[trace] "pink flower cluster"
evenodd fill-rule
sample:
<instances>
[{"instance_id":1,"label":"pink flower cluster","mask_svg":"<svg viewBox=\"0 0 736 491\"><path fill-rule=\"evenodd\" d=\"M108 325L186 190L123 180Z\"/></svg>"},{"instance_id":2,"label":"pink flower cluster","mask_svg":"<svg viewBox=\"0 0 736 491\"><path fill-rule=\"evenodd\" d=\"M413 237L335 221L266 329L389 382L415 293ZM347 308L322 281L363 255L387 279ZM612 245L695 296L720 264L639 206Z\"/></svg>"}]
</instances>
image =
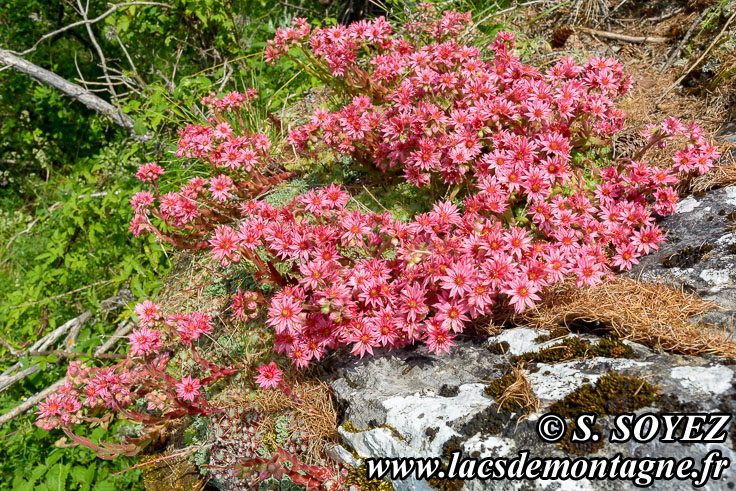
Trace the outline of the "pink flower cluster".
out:
<instances>
[{"instance_id":1,"label":"pink flower cluster","mask_svg":"<svg viewBox=\"0 0 736 491\"><path fill-rule=\"evenodd\" d=\"M254 292L248 291L243 292L239 287L237 293L233 297L232 307L235 318L243 323L247 320L257 318L258 312L257 313L259 299L263 298Z\"/></svg>"},{"instance_id":2,"label":"pink flower cluster","mask_svg":"<svg viewBox=\"0 0 736 491\"><path fill-rule=\"evenodd\" d=\"M190 124L180 132L176 156L197 160L212 175L208 178L195 177L177 191L164 193L160 191L158 181L165 171L158 165L152 162L141 166L135 175L142 181L151 185L151 190L141 191L132 197L131 204L135 213L130 225L131 232L137 236L146 232L154 233L160 239L182 248L202 248L207 244L201 239L219 223L230 221L238 216L236 203L260 193L289 175L279 172L270 155L270 141L264 133L249 128L251 104L257 97L257 93L251 88L244 93L232 92L219 99L213 93L203 99L201 103L209 108L212 114L206 125Z\"/></svg>"},{"instance_id":3,"label":"pink flower cluster","mask_svg":"<svg viewBox=\"0 0 736 491\"><path fill-rule=\"evenodd\" d=\"M274 53L286 54L291 46L300 47L310 59L324 62L338 81L357 91L351 102L333 113L318 108L308 123L290 132L290 141L303 150L319 141L357 161L384 169L402 169L407 180L418 186L428 185L435 174L448 184L466 183L469 177L476 183L498 183L507 195L520 191L537 200L548 197L556 186L565 186L575 172L572 154L613 136L622 126L624 114L614 106L614 100L631 88L631 78L623 74L621 64L612 59L594 58L581 67L567 57L544 72L522 64L514 53L515 35L502 31L490 46L492 58L478 48L460 44L452 38L471 18L446 11L436 24L423 24L424 33L431 37L426 44L412 44L404 37L383 28L384 20L323 29L293 37L286 45L278 35L271 45ZM694 169L704 172L717 152L705 142L697 127L665 123L651 138L686 136L692 142L674 170L686 173ZM328 49L330 56L341 59L338 70L320 47L339 34L341 49ZM375 28L381 36L364 36Z\"/></svg>"},{"instance_id":4,"label":"pink flower cluster","mask_svg":"<svg viewBox=\"0 0 736 491\"><path fill-rule=\"evenodd\" d=\"M327 350L349 345L355 355L373 354L373 347L398 347L424 341L432 351L448 351L454 336L467 328L474 320L490 315L495 304L507 302L519 313L534 306L541 288L574 275L580 286L597 284L611 273L611 267L630 268L638 257L657 247L664 237L654 224L648 195L637 193L658 176L629 163L621 172L612 167L605 170L605 183L613 186L607 191L593 193L583 184L545 200L533 201L526 228L519 222L506 223L503 219L510 193L491 176L477 194L467 196L461 207L449 202L436 203L432 211L405 223L385 214L365 213L347 208L349 195L337 186L311 191L279 209L259 200L243 205L244 220L235 228L223 224L211 240L212 254L226 264L248 261L259 266L265 280L282 287L269 302L267 323L275 330L275 350L290 357L295 365L302 368L324 356ZM289 266L287 275L281 275L275 266L281 263Z\"/></svg>"},{"instance_id":5,"label":"pink flower cluster","mask_svg":"<svg viewBox=\"0 0 736 491\"><path fill-rule=\"evenodd\" d=\"M176 314L164 316L159 305L147 300L135 307L139 325L129 336L130 351L127 357L114 366L90 367L79 361L72 361L68 368L65 383L39 405L37 425L47 430L62 428L75 443L84 445L104 456L131 451L127 445L96 444L72 432L74 426L86 422L99 421L98 413L108 418L117 413L131 420L143 423L149 430L159 423L195 414L208 415L218 410L208 403L201 389L237 372L235 366L223 367L201 358L192 342L213 329L209 315L196 312L188 315ZM168 364L172 353L166 346L185 345L199 365L202 372L210 372L206 378L200 379L189 374L177 379L169 373ZM141 398L147 402L142 409L137 403Z\"/></svg>"}]
</instances>

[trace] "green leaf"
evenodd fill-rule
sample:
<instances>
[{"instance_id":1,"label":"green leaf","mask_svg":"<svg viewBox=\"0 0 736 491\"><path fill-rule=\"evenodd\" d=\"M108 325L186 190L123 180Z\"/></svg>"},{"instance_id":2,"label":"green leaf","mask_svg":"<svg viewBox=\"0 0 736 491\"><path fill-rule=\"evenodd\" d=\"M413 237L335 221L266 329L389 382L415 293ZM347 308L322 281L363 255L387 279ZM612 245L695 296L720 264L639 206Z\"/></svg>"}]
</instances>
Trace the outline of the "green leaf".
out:
<instances>
[{"instance_id":1,"label":"green leaf","mask_svg":"<svg viewBox=\"0 0 736 491\"><path fill-rule=\"evenodd\" d=\"M56 490L61 491L66 489L66 482L69 471L69 465L59 462L49 469L46 475L46 484L50 490Z\"/></svg>"},{"instance_id":2,"label":"green leaf","mask_svg":"<svg viewBox=\"0 0 736 491\"><path fill-rule=\"evenodd\" d=\"M136 119L135 121L134 130L136 134L141 135L145 135L147 131L147 129L146 125L144 121L140 119Z\"/></svg>"}]
</instances>

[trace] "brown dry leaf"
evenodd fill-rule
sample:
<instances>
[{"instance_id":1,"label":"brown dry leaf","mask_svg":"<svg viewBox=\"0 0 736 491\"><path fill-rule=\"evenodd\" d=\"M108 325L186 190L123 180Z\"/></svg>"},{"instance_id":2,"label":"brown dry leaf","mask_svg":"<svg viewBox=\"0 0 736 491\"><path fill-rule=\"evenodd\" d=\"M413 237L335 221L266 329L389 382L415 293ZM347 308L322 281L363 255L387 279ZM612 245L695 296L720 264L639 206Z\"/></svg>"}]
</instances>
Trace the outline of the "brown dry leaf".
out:
<instances>
[{"instance_id":1,"label":"brown dry leaf","mask_svg":"<svg viewBox=\"0 0 736 491\"><path fill-rule=\"evenodd\" d=\"M521 368L516 366L511 366L515 376L515 381L510 385L506 389L497 400L499 408L507 401L512 401L522 408L526 410L525 414L517 420L517 425L521 422L529 417L530 415L539 411L539 402L533 393L531 385Z\"/></svg>"},{"instance_id":2,"label":"brown dry leaf","mask_svg":"<svg viewBox=\"0 0 736 491\"><path fill-rule=\"evenodd\" d=\"M709 327L696 327L689 320L717 307L713 304L662 283L648 283L629 278L620 277L614 281L605 283L594 288L576 288L573 282L567 282L549 289L537 308L514 319L515 323L530 325L538 328L551 329L577 321L593 323L598 322L611 329L624 338L673 353L692 355L712 354L720 358L736 358L736 344L724 331Z\"/></svg>"}]
</instances>

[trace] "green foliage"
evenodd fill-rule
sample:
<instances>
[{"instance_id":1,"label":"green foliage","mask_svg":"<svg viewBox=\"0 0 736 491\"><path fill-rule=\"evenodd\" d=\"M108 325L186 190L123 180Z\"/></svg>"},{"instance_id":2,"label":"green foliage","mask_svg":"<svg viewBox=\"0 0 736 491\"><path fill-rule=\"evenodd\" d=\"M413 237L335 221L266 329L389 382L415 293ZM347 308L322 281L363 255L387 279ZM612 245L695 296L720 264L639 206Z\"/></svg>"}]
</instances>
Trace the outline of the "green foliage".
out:
<instances>
[{"instance_id":1,"label":"green foliage","mask_svg":"<svg viewBox=\"0 0 736 491\"><path fill-rule=\"evenodd\" d=\"M21 55L27 60L83 86L82 77L104 100L120 103L122 111L134 118L136 134L150 134L152 141L140 144L126 131L59 92L8 68L0 72L0 221L0 335L16 348L25 346L89 308L95 317L82 328L72 351L89 354L130 314L131 305L105 315L100 310L100 302L127 286L137 299L155 294L170 265L165 249L152 238L134 238L127 229L132 214L128 202L141 185L133 176L138 165L150 161L160 162L167 170L166 178L175 183L182 175L180 161L171 160L176 129L201 118L198 101L207 93L258 88L261 96L260 110L280 107L314 85L295 65L266 66L260 54L276 28L305 13L271 0L175 0L164 5L128 5L90 26L114 78L114 96L105 84L100 61L85 26L78 26L41 41L35 50ZM112 474L136 464L134 459L99 460L83 448L53 448L61 432L48 433L29 425L35 417L30 413L4 426L0 440L1 489L125 489L141 487L139 471L133 470L112 478ZM7 0L0 11L0 47L21 52L33 46L42 36L81 19L75 3L44 0ZM42 370L0 393L0 412L5 412L62 377L67 363L50 355L21 358L24 368L38 362ZM317 0L295 0L290 3L328 21L331 16ZM111 3L89 2L88 19L96 18L109 10ZM4 347L0 347L0 372L16 361ZM96 427L92 439L101 437L105 430Z\"/></svg>"},{"instance_id":2,"label":"green foliage","mask_svg":"<svg viewBox=\"0 0 736 491\"><path fill-rule=\"evenodd\" d=\"M100 460L86 449L80 448L69 449L53 448L53 438L46 432L38 428L29 432L19 433L7 438L8 442L4 443L8 450L13 451L13 457L20 461L15 473L2 483L3 489L24 490L64 490L101 491L133 488L141 475L140 470L134 469L114 477L112 472L125 469L134 465L134 459L122 458L115 462L115 471L112 470L110 464ZM98 438L105 433L104 428L98 428L90 434L94 438Z\"/></svg>"}]
</instances>

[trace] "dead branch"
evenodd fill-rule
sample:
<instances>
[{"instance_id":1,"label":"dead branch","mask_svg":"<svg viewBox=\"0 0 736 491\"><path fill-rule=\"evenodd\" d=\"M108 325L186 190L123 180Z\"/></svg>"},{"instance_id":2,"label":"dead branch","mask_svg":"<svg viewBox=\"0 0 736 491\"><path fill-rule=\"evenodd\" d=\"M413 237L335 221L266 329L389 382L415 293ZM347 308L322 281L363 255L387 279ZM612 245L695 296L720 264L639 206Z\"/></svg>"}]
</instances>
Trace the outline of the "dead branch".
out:
<instances>
[{"instance_id":1,"label":"dead branch","mask_svg":"<svg viewBox=\"0 0 736 491\"><path fill-rule=\"evenodd\" d=\"M639 36L633 36L587 28L585 27L575 27L576 30L592 35L604 38L634 43L656 43L658 44L667 43L671 40L669 38L652 36L641 37Z\"/></svg>"},{"instance_id":2,"label":"dead branch","mask_svg":"<svg viewBox=\"0 0 736 491\"><path fill-rule=\"evenodd\" d=\"M34 343L27 351L19 352L18 356L22 356L35 352L41 352L48 351L63 335L69 331L73 332L82 325L92 318L92 313L88 310L80 315L68 321ZM37 372L40 368L39 364L35 364L17 373L15 372L23 367L19 361L13 365L0 375L0 393L18 381ZM101 311L104 312L114 309L126 303L127 294L125 290L121 290L118 294L100 302ZM124 323L117 331L113 338L115 340L109 340L96 350L94 354L106 352L123 334L120 332L127 332L131 323ZM74 344L65 347L69 349L73 348Z\"/></svg>"},{"instance_id":3,"label":"dead branch","mask_svg":"<svg viewBox=\"0 0 736 491\"><path fill-rule=\"evenodd\" d=\"M115 360L124 359L127 355L114 353L110 354L103 353L92 356L82 352L72 352L60 350L46 350L44 351L31 351L27 354L31 356L49 356L53 355L61 359L72 359L88 357L103 360Z\"/></svg>"},{"instance_id":4,"label":"dead branch","mask_svg":"<svg viewBox=\"0 0 736 491\"><path fill-rule=\"evenodd\" d=\"M682 82L689 73L701 63L727 30L732 21L736 16L736 8L726 22L721 30L697 60L671 85L667 88L661 96L657 99L656 104L659 104L668 93Z\"/></svg>"},{"instance_id":5,"label":"dead branch","mask_svg":"<svg viewBox=\"0 0 736 491\"><path fill-rule=\"evenodd\" d=\"M58 389L62 385L65 383L66 379L62 378L47 388L27 399L13 409L0 416L0 427L22 414L34 407L40 402Z\"/></svg>"},{"instance_id":6,"label":"dead branch","mask_svg":"<svg viewBox=\"0 0 736 491\"><path fill-rule=\"evenodd\" d=\"M79 316L68 321L53 331L36 342L26 353L32 352L45 351L57 341L64 333L73 328L78 324L83 324L89 320L92 316L91 311L86 311ZM19 362L13 365L0 376L0 393L17 382L37 372L40 368L39 364L35 364L14 374L23 365Z\"/></svg>"},{"instance_id":7,"label":"dead branch","mask_svg":"<svg viewBox=\"0 0 736 491\"><path fill-rule=\"evenodd\" d=\"M120 8L139 5L146 6L159 6L167 8L171 8L171 6L164 3L149 1L135 1L131 2L126 2L114 5L109 9L96 18L79 21L70 24L52 32L46 34L39 38L33 46L21 52L11 52L19 56L23 56L37 49L40 44L45 40L55 36L68 30L85 24L94 24L106 18Z\"/></svg>"},{"instance_id":8,"label":"dead branch","mask_svg":"<svg viewBox=\"0 0 736 491\"><path fill-rule=\"evenodd\" d=\"M38 222L39 218L40 217L36 217L27 227L27 228L16 234L7 242L5 248L9 249L13 242L20 236L24 234L29 232L34 225Z\"/></svg>"},{"instance_id":9,"label":"dead branch","mask_svg":"<svg viewBox=\"0 0 736 491\"><path fill-rule=\"evenodd\" d=\"M100 60L100 64L104 78L107 83L109 93L119 115L122 116L117 94L112 84L109 76L106 58L97 40L88 18L89 0L84 7L81 0L77 0L78 7L91 42Z\"/></svg>"},{"instance_id":10,"label":"dead branch","mask_svg":"<svg viewBox=\"0 0 736 491\"><path fill-rule=\"evenodd\" d=\"M663 73L672 65L679 55L685 45L689 42L697 27L703 20L710 10L710 7L705 9L691 25L680 43L671 50L663 68L661 69L661 73Z\"/></svg>"},{"instance_id":11,"label":"dead branch","mask_svg":"<svg viewBox=\"0 0 736 491\"><path fill-rule=\"evenodd\" d=\"M13 356L19 356L21 352L19 349L15 348L6 340L4 338L0 336L0 344L4 346Z\"/></svg>"},{"instance_id":12,"label":"dead branch","mask_svg":"<svg viewBox=\"0 0 736 491\"><path fill-rule=\"evenodd\" d=\"M95 351L95 356L106 352L110 349L116 344L118 340L124 337L131 331L134 326L134 323L129 321L121 324L112 336Z\"/></svg>"},{"instance_id":13,"label":"dead branch","mask_svg":"<svg viewBox=\"0 0 736 491\"><path fill-rule=\"evenodd\" d=\"M12 68L17 71L25 74L43 84L48 85L60 91L66 95L80 102L89 108L99 113L110 117L114 123L130 132L136 139L147 141L151 136L141 136L136 134L134 130L135 122L130 116L121 112L113 105L80 86L69 81L14 54L7 50L0 49L0 64Z\"/></svg>"},{"instance_id":14,"label":"dead branch","mask_svg":"<svg viewBox=\"0 0 736 491\"><path fill-rule=\"evenodd\" d=\"M58 389L62 385L66 382L66 378L62 378L47 388L27 399L13 409L0 416L0 427L20 415L33 408L40 402ZM133 326L133 322L126 322L117 328L115 333L109 340L94 351L94 358L105 359L108 357L122 357L125 355L106 355L105 353L116 344L116 342L131 330Z\"/></svg>"}]
</instances>

